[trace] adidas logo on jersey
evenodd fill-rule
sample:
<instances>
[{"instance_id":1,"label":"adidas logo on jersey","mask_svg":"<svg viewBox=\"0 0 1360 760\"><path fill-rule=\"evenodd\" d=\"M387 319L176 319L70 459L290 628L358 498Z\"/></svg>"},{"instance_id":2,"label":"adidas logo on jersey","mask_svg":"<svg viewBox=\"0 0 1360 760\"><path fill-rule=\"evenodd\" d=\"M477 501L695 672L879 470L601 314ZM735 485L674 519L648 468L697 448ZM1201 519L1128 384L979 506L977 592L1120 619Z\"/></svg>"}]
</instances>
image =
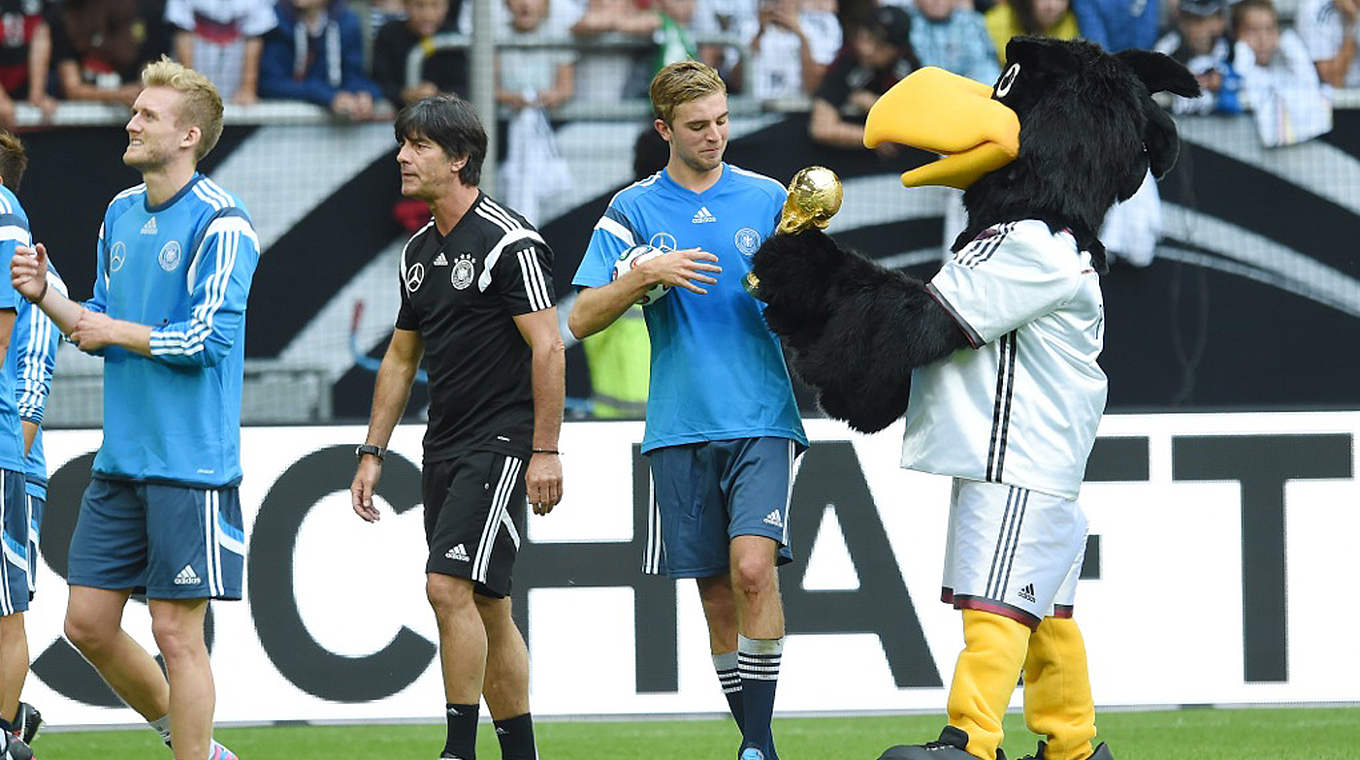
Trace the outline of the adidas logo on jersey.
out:
<instances>
[{"instance_id":1,"label":"adidas logo on jersey","mask_svg":"<svg viewBox=\"0 0 1360 760\"><path fill-rule=\"evenodd\" d=\"M448 551L445 555L446 558L458 561L463 561L465 562L470 560L469 556L463 544L460 543Z\"/></svg>"},{"instance_id":2,"label":"adidas logo on jersey","mask_svg":"<svg viewBox=\"0 0 1360 760\"><path fill-rule=\"evenodd\" d=\"M198 584L202 581L196 574L190 564L186 565L177 575L174 580L175 585L194 585Z\"/></svg>"},{"instance_id":3,"label":"adidas logo on jersey","mask_svg":"<svg viewBox=\"0 0 1360 760\"><path fill-rule=\"evenodd\" d=\"M140 234L145 235L156 235L158 231L155 217L151 217L143 226L140 231Z\"/></svg>"},{"instance_id":4,"label":"adidas logo on jersey","mask_svg":"<svg viewBox=\"0 0 1360 760\"><path fill-rule=\"evenodd\" d=\"M1029 583L1019 590L1018 595L1025 600L1032 603L1036 601L1035 590L1033 584Z\"/></svg>"},{"instance_id":5,"label":"adidas logo on jersey","mask_svg":"<svg viewBox=\"0 0 1360 760\"><path fill-rule=\"evenodd\" d=\"M694 215L691 220L693 224L699 224L717 222L716 217L704 206L702 206Z\"/></svg>"},{"instance_id":6,"label":"adidas logo on jersey","mask_svg":"<svg viewBox=\"0 0 1360 760\"><path fill-rule=\"evenodd\" d=\"M443 251L440 251L434 260L432 265L439 266L447 266L449 262L448 261Z\"/></svg>"},{"instance_id":7,"label":"adidas logo on jersey","mask_svg":"<svg viewBox=\"0 0 1360 760\"><path fill-rule=\"evenodd\" d=\"M774 510L767 515L762 522L781 529L784 528L782 516L778 510Z\"/></svg>"}]
</instances>

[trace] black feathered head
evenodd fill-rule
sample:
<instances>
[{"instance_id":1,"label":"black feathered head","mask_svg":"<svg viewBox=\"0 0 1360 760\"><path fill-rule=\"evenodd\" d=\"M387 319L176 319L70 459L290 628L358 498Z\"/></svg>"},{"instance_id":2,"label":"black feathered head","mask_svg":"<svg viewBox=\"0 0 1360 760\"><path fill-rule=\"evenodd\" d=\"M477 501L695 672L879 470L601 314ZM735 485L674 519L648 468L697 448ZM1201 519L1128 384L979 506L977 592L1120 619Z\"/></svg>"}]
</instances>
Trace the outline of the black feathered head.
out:
<instances>
[{"instance_id":1,"label":"black feathered head","mask_svg":"<svg viewBox=\"0 0 1360 760\"><path fill-rule=\"evenodd\" d=\"M981 230L998 223L1028 218L1045 220L1054 229L1069 228L1100 269L1105 269L1104 251L1096 235L1110 206L1135 194L1149 168L1159 178L1174 165L1180 148L1174 121L1151 99L1151 93L1166 90L1185 97L1199 93L1198 84L1186 68L1163 54L1131 50L1111 56L1092 43L1017 36L1007 44L1005 70L992 89L938 69L920 69L897 84L877 101L866 122L865 145L894 142L946 154L942 159L902 175L907 186L934 184L964 188L970 223L956 245L966 244Z\"/></svg>"}]
</instances>

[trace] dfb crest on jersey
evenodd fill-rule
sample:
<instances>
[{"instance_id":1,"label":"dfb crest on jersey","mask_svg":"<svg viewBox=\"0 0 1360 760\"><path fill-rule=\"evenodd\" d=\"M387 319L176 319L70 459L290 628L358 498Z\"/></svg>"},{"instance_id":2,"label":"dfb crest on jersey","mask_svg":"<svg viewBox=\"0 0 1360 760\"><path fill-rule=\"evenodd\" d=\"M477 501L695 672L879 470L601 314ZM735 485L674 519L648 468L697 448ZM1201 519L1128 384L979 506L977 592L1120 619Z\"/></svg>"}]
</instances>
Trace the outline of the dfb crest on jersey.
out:
<instances>
[{"instance_id":1,"label":"dfb crest on jersey","mask_svg":"<svg viewBox=\"0 0 1360 760\"><path fill-rule=\"evenodd\" d=\"M126 245L121 241L116 241L112 246L109 257L108 268L110 272L118 272L124 265L126 258Z\"/></svg>"},{"instance_id":2,"label":"dfb crest on jersey","mask_svg":"<svg viewBox=\"0 0 1360 760\"><path fill-rule=\"evenodd\" d=\"M734 238L734 243L740 252L748 257L753 255L759 248L762 241L760 234L751 227L743 227L736 232Z\"/></svg>"},{"instance_id":3,"label":"dfb crest on jersey","mask_svg":"<svg viewBox=\"0 0 1360 760\"><path fill-rule=\"evenodd\" d=\"M454 288L458 290L466 289L474 280L475 268L470 253L463 253L455 260L451 272L451 282Z\"/></svg>"},{"instance_id":4,"label":"dfb crest on jersey","mask_svg":"<svg viewBox=\"0 0 1360 760\"><path fill-rule=\"evenodd\" d=\"M421 287L425 274L425 268L423 263L417 262L410 267L406 272L404 278L404 283L408 293L413 293Z\"/></svg>"},{"instance_id":5,"label":"dfb crest on jersey","mask_svg":"<svg viewBox=\"0 0 1360 760\"><path fill-rule=\"evenodd\" d=\"M166 243L160 250L157 257L160 267L167 272L173 272L178 266L182 258L182 250L179 242L173 240Z\"/></svg>"}]
</instances>

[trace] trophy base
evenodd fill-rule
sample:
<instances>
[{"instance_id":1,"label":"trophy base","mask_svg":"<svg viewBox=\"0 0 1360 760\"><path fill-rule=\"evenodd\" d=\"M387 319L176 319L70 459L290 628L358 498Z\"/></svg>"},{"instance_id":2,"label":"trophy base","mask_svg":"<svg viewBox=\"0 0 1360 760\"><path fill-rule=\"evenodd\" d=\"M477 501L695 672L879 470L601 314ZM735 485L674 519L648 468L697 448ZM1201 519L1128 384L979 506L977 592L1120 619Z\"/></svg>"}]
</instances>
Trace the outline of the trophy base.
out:
<instances>
[{"instance_id":1,"label":"trophy base","mask_svg":"<svg viewBox=\"0 0 1360 760\"><path fill-rule=\"evenodd\" d=\"M750 296L758 300L762 300L759 294L759 278L752 272L748 272L742 279L742 283L743 287Z\"/></svg>"}]
</instances>

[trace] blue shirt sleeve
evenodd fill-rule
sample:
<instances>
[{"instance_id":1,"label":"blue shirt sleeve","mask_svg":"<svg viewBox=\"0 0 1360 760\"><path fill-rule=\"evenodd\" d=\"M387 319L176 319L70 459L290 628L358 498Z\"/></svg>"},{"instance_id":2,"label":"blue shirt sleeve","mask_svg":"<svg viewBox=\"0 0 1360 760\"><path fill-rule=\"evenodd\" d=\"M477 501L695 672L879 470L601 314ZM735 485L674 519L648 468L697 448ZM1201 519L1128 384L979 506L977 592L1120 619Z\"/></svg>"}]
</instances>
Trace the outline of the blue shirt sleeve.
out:
<instances>
[{"instance_id":1,"label":"blue shirt sleeve","mask_svg":"<svg viewBox=\"0 0 1360 760\"><path fill-rule=\"evenodd\" d=\"M601 287L612 282L614 265L625 251L641 242L637 227L621 209L619 204L610 205L595 226L585 254L571 283L578 287Z\"/></svg>"},{"instance_id":2,"label":"blue shirt sleeve","mask_svg":"<svg viewBox=\"0 0 1360 760\"><path fill-rule=\"evenodd\" d=\"M347 92L368 92L374 99L381 99L383 95L382 91L365 73L364 51L362 31L358 18L352 11L346 10L337 19L340 29L342 64L342 89Z\"/></svg>"},{"instance_id":3,"label":"blue shirt sleeve","mask_svg":"<svg viewBox=\"0 0 1360 760\"><path fill-rule=\"evenodd\" d=\"M250 285L260 255L258 239L249 219L240 207L227 207L211 218L188 270L190 305L190 319L153 328L149 339L152 357L167 364L199 367L214 366L230 353L241 332Z\"/></svg>"},{"instance_id":4,"label":"blue shirt sleeve","mask_svg":"<svg viewBox=\"0 0 1360 760\"><path fill-rule=\"evenodd\" d=\"M1105 21L1101 12L1100 0L1072 0L1072 10L1077 19L1080 33L1083 38L1108 50L1110 49L1110 38L1105 26Z\"/></svg>"},{"instance_id":5,"label":"blue shirt sleeve","mask_svg":"<svg viewBox=\"0 0 1360 760\"><path fill-rule=\"evenodd\" d=\"M338 92L354 93L367 92L376 98L382 97L381 89L364 75L362 35L357 17L345 10L336 19L339 34L340 80L339 86L333 85L327 74L330 65L326 59L333 52L325 41L329 39L329 30L323 37L322 49L317 52L317 60L312 63L301 79L294 78L295 56L294 30L300 21L285 24L286 19L281 12L279 18L280 24L266 35L260 62L260 94L265 98L301 100L328 108Z\"/></svg>"},{"instance_id":6,"label":"blue shirt sleeve","mask_svg":"<svg viewBox=\"0 0 1360 760\"><path fill-rule=\"evenodd\" d=\"M968 47L971 51L968 76L976 81L986 84L995 83L999 77L1000 71L995 48L981 15L976 13L968 13L967 34L969 41Z\"/></svg>"},{"instance_id":7,"label":"blue shirt sleeve","mask_svg":"<svg viewBox=\"0 0 1360 760\"><path fill-rule=\"evenodd\" d=\"M19 418L41 426L50 387L61 335L52 321L41 309L22 303L11 338L12 344L16 346L14 371L17 379L15 388ZM49 287L65 296L68 288L54 270L48 269L47 278Z\"/></svg>"},{"instance_id":8,"label":"blue shirt sleeve","mask_svg":"<svg viewBox=\"0 0 1360 760\"><path fill-rule=\"evenodd\" d=\"M268 99L288 99L309 102L328 108L338 90L322 78L313 77L313 70L306 71L301 79L294 79L295 50L293 36L293 27L280 24L265 35L259 66L259 92L261 97Z\"/></svg>"},{"instance_id":9,"label":"blue shirt sleeve","mask_svg":"<svg viewBox=\"0 0 1360 760\"><path fill-rule=\"evenodd\" d=\"M1151 49L1155 44L1159 27L1160 15L1160 3L1154 2L1147 2L1141 15L1134 20L1134 31L1135 35L1125 48Z\"/></svg>"},{"instance_id":10,"label":"blue shirt sleeve","mask_svg":"<svg viewBox=\"0 0 1360 760\"><path fill-rule=\"evenodd\" d=\"M27 222L19 215L10 213L0 213L0 261L9 262L15 254L16 247L20 245L28 246L32 243ZM0 284L0 309L16 309L20 297L14 289L8 277L0 277L4 282Z\"/></svg>"},{"instance_id":11,"label":"blue shirt sleeve","mask_svg":"<svg viewBox=\"0 0 1360 760\"><path fill-rule=\"evenodd\" d=\"M108 257L108 245L106 240L105 233L108 222L108 215L106 214L105 221L101 224L96 245L96 262L95 279L92 297L82 304L85 308L98 313L105 313L107 309L108 281L109 262Z\"/></svg>"}]
</instances>

